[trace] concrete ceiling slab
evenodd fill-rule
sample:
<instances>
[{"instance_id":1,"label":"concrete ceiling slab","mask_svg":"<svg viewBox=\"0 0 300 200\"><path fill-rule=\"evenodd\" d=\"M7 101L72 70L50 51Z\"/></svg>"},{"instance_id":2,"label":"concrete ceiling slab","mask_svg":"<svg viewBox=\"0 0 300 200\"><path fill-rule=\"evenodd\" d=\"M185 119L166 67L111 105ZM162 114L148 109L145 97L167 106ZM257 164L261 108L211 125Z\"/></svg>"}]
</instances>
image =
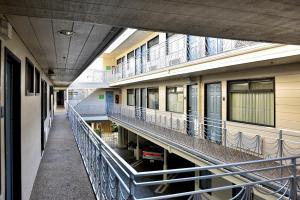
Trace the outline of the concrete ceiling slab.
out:
<instances>
[{"instance_id":1,"label":"concrete ceiling slab","mask_svg":"<svg viewBox=\"0 0 300 200\"><path fill-rule=\"evenodd\" d=\"M50 0L41 0L37 1L33 0L18 0L16 1L0 0L0 13L42 18L59 19L103 24L120 27L128 27L147 30L181 33L204 36L220 37L234 39L238 39L273 42L277 43L300 44L300 2L293 0L262 0L258 1L250 0L211 0L207 1L191 0Z\"/></svg>"},{"instance_id":2,"label":"concrete ceiling slab","mask_svg":"<svg viewBox=\"0 0 300 200\"><path fill-rule=\"evenodd\" d=\"M63 87L69 85L99 54L101 52L105 50L105 47L123 30L120 28L115 28L108 25L104 25L59 19L43 18L12 15L4 15L11 24L17 33L22 39L24 43L30 50L37 61L42 67L46 74L49 72L54 72L54 75L49 75L55 86ZM72 36L68 36L58 33L62 30L71 30L75 32Z\"/></svg>"}]
</instances>

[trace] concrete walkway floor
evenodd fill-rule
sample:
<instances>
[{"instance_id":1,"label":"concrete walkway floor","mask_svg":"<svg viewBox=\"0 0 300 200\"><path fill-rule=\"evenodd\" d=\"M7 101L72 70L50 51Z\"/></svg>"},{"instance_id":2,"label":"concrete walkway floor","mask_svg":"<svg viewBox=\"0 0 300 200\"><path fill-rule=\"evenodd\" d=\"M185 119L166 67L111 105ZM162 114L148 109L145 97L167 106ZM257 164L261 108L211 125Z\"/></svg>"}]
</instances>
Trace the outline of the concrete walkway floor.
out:
<instances>
[{"instance_id":1,"label":"concrete walkway floor","mask_svg":"<svg viewBox=\"0 0 300 200\"><path fill-rule=\"evenodd\" d=\"M59 113L56 113L46 146L46 147L36 178L30 200L65 200L69 199L78 200L82 199L87 200L94 200L95 196L90 183L74 139L70 125L65 113L60 111Z\"/></svg>"}]
</instances>

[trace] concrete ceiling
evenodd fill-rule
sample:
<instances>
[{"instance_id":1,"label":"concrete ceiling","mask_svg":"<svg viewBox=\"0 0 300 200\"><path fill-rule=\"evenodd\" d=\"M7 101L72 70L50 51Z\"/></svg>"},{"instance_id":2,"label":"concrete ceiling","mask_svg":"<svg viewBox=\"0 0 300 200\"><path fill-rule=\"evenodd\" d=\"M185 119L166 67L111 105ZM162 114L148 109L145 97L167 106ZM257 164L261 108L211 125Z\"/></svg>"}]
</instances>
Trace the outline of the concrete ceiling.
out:
<instances>
[{"instance_id":1,"label":"concrete ceiling","mask_svg":"<svg viewBox=\"0 0 300 200\"><path fill-rule=\"evenodd\" d=\"M22 16L10 15L6 15L6 17L25 44L30 50L38 62L46 73L54 73L54 75L50 75L50 78L56 86L67 86L83 71L94 58L96 52L100 53L105 48L108 37L113 37L116 33L112 31L114 27L107 25L102 25L65 20L41 18ZM62 30L72 30L75 32L73 36L68 36L58 33Z\"/></svg>"},{"instance_id":2,"label":"concrete ceiling","mask_svg":"<svg viewBox=\"0 0 300 200\"><path fill-rule=\"evenodd\" d=\"M130 27L140 29L180 33L227 38L295 44L300 44L300 2L296 0L211 0L204 1L196 0L0 0L0 13L35 17L87 22L123 27Z\"/></svg>"},{"instance_id":3,"label":"concrete ceiling","mask_svg":"<svg viewBox=\"0 0 300 200\"><path fill-rule=\"evenodd\" d=\"M153 32L145 31L136 31L126 39L123 43L118 46L110 53L109 52L109 56L113 57L117 56L136 44L136 41L140 41L144 39L152 34L153 34Z\"/></svg>"}]
</instances>

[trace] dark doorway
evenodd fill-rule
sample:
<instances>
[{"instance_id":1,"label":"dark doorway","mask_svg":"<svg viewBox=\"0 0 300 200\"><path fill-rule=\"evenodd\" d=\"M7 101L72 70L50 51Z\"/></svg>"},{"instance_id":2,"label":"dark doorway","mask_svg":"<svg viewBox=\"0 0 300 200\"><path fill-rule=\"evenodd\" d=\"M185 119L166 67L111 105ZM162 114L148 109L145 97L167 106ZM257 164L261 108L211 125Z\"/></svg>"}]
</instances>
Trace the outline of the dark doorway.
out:
<instances>
[{"instance_id":1,"label":"dark doorway","mask_svg":"<svg viewBox=\"0 0 300 200\"><path fill-rule=\"evenodd\" d=\"M45 146L45 138L44 123L47 117L47 84L43 79L41 82L41 154L43 153Z\"/></svg>"},{"instance_id":2,"label":"dark doorway","mask_svg":"<svg viewBox=\"0 0 300 200\"><path fill-rule=\"evenodd\" d=\"M6 194L5 200L17 200L21 199L21 127L20 129L21 123L21 81L20 83L21 75L21 63L19 59L11 52L7 49L5 49L5 89L4 93L5 97L4 113L5 133L5 172L6 188L5 186Z\"/></svg>"},{"instance_id":3,"label":"dark doorway","mask_svg":"<svg viewBox=\"0 0 300 200\"><path fill-rule=\"evenodd\" d=\"M64 91L63 90L59 90L57 93L57 105L60 106L64 106Z\"/></svg>"}]
</instances>

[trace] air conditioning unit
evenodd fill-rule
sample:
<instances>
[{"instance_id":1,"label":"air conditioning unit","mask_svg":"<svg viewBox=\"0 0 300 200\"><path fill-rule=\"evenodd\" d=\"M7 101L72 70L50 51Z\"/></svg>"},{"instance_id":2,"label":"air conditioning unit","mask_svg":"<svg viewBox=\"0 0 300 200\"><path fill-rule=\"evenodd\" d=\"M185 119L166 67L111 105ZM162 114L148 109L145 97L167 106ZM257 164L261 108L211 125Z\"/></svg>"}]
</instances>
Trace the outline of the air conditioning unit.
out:
<instances>
[{"instance_id":1,"label":"air conditioning unit","mask_svg":"<svg viewBox=\"0 0 300 200\"><path fill-rule=\"evenodd\" d=\"M180 58L175 58L177 59L173 59L169 61L169 64L170 66L180 64Z\"/></svg>"},{"instance_id":2,"label":"air conditioning unit","mask_svg":"<svg viewBox=\"0 0 300 200\"><path fill-rule=\"evenodd\" d=\"M6 20L2 19L0 19L0 37L4 39L5 40L11 39L12 37L12 27Z\"/></svg>"}]
</instances>

